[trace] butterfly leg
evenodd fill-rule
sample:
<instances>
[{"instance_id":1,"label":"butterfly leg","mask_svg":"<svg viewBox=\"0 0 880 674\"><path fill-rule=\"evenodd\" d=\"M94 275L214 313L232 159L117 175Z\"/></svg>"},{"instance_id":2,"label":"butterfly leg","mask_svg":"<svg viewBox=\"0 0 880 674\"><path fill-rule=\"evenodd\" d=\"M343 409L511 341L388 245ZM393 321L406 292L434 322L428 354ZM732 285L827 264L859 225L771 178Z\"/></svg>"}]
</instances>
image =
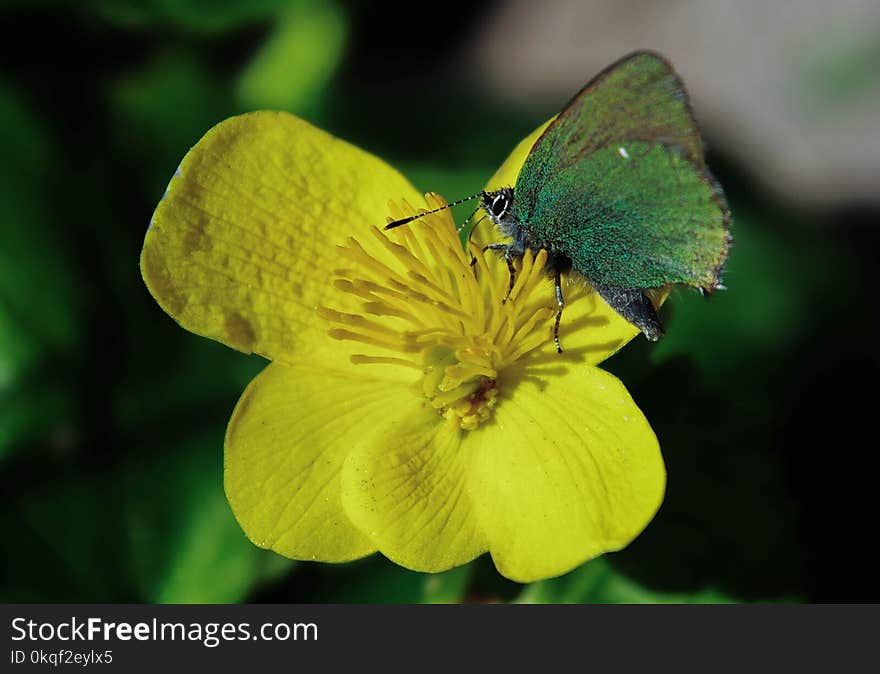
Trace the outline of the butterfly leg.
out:
<instances>
[{"instance_id":1,"label":"butterfly leg","mask_svg":"<svg viewBox=\"0 0 880 674\"><path fill-rule=\"evenodd\" d=\"M626 289L609 286L603 286L593 285L597 293L621 316L640 330L649 341L656 341L664 334L664 330L653 305L650 299L642 289Z\"/></svg>"},{"instance_id":2,"label":"butterfly leg","mask_svg":"<svg viewBox=\"0 0 880 674\"><path fill-rule=\"evenodd\" d=\"M480 218L468 232L465 247L468 251L471 241L471 239L478 226L486 219L486 215ZM477 262L476 256L471 255L470 265L473 269ZM466 227L468 223L476 212L475 210L462 227ZM462 228L458 228L459 235ZM482 250L485 252L485 248Z\"/></svg>"},{"instance_id":3,"label":"butterfly leg","mask_svg":"<svg viewBox=\"0 0 880 674\"><path fill-rule=\"evenodd\" d=\"M492 244L489 244L483 248L483 253L487 250L503 250L509 274L509 285L507 293L501 303L506 303L510 295L515 284L516 274L516 269L513 260L513 253L509 244L499 243Z\"/></svg>"},{"instance_id":4,"label":"butterfly leg","mask_svg":"<svg viewBox=\"0 0 880 674\"><path fill-rule=\"evenodd\" d=\"M559 338L559 330L562 314L564 307L564 301L561 283L561 272L557 269L554 276L556 298L557 300L558 310L555 318L554 331L554 339L558 354L563 353Z\"/></svg>"},{"instance_id":5,"label":"butterfly leg","mask_svg":"<svg viewBox=\"0 0 880 674\"><path fill-rule=\"evenodd\" d=\"M503 303L507 302L514 287L516 278L516 269L514 265L510 247L508 245L505 250L505 260L507 264L509 275L509 285L508 290L502 302Z\"/></svg>"}]
</instances>

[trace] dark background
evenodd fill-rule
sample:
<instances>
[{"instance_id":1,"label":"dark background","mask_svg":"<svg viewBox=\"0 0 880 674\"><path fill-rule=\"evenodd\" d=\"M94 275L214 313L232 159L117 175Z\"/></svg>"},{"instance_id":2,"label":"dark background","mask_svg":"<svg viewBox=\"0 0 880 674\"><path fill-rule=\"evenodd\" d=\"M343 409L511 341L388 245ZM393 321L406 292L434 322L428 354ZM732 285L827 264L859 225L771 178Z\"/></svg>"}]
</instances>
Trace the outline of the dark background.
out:
<instances>
[{"instance_id":1,"label":"dark background","mask_svg":"<svg viewBox=\"0 0 880 674\"><path fill-rule=\"evenodd\" d=\"M858 159L880 141L853 122L877 111L880 98L880 20L858 3L805 2L774 24L753 15L754 3L668 3L687 20L683 39L657 29L662 17L646 21L646 3L626 3L609 19L606 2L583 3L596 19L574 24L570 2L526 3L442 3L430 15L392 3L281 1L113 0L99 3L7 2L0 11L0 299L0 600L7 602L405 602L878 601L880 594L873 551L878 511L877 375L880 326L876 285L880 170ZM704 303L695 293L677 291L665 308L668 335L656 347L638 339L604 365L621 377L656 430L668 466L668 495L654 523L627 549L589 563L562 578L521 586L502 579L487 558L434 577L406 571L377 556L348 565L295 563L250 545L231 515L221 487L224 427L241 390L264 363L183 331L152 301L140 277L137 259L151 213L184 152L212 125L230 115L257 108L284 108L387 159L421 187L453 198L477 191L516 143L554 112L596 71L636 47L659 48L670 55L688 82L709 144L709 162L730 197L736 242L725 278L729 290ZM742 59L719 60L711 30L736 25ZM510 26L545 31L560 30L560 40L522 41ZM810 150L818 168L808 175L798 157ZM786 53L751 54L768 44L790 45ZM775 72L784 86L761 80ZM505 67L505 48L516 61Z\"/></svg>"}]
</instances>

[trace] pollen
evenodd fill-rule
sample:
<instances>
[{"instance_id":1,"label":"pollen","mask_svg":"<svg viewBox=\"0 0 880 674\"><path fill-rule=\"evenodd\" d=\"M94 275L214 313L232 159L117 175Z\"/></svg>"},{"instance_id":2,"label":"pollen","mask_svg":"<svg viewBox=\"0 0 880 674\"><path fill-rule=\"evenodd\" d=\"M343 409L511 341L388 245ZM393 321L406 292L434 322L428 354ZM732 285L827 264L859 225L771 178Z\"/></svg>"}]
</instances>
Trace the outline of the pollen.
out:
<instances>
[{"instance_id":1,"label":"pollen","mask_svg":"<svg viewBox=\"0 0 880 674\"><path fill-rule=\"evenodd\" d=\"M329 323L328 336L355 345L349 359L356 364L382 364L413 369L417 388L444 419L470 431L489 419L502 394L504 370L550 340L555 310L543 270L547 260L547 251L527 252L518 263L514 286L510 289L508 267L498 255L485 253L475 243L463 248L450 211L444 209L387 232L373 226L364 242L351 237L337 251L344 267L335 270L334 290L354 297L361 310L357 314L320 306L317 313ZM405 203L390 205L390 221L426 212ZM447 205L441 196L431 193L425 196L429 210Z\"/></svg>"}]
</instances>

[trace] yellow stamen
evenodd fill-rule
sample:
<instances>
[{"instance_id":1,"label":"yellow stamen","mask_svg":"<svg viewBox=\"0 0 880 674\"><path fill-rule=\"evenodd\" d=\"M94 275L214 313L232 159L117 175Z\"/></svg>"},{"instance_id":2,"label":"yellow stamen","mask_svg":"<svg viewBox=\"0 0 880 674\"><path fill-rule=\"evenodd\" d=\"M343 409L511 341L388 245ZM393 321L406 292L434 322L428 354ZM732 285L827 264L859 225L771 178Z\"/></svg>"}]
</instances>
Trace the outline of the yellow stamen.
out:
<instances>
[{"instance_id":1,"label":"yellow stamen","mask_svg":"<svg viewBox=\"0 0 880 674\"><path fill-rule=\"evenodd\" d=\"M541 283L548 254L543 250L534 255L528 250L519 263L514 286L508 296L509 276L504 262L498 256L488 258L479 247L471 244L468 251L462 248L450 211L446 210L425 217L387 233L373 226L370 231L370 241L363 243L351 237L338 253L349 265L336 271L335 288L360 300L363 314L351 314L320 306L318 315L332 324L327 333L334 339L357 342L389 352L380 354L351 354L352 364L386 364L421 370L420 389L440 415L467 431L475 428L488 419L499 398L498 375L506 367L547 342L556 308L552 294ZM390 205L390 221L418 214L407 202ZM429 210L446 204L439 195L427 194L426 199Z\"/></svg>"}]
</instances>

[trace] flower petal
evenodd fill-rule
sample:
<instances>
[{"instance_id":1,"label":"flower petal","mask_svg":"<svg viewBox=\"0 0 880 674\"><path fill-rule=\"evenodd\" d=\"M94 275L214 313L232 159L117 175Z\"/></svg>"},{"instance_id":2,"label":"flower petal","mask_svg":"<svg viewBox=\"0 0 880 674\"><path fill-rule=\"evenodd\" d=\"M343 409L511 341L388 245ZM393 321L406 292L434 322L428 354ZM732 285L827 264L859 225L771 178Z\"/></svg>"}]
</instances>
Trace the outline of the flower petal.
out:
<instances>
[{"instance_id":1,"label":"flower petal","mask_svg":"<svg viewBox=\"0 0 880 674\"><path fill-rule=\"evenodd\" d=\"M470 490L496 566L503 575L516 581L528 582L565 573L592 557L624 547L648 524L661 503L665 487L665 470L655 435L621 383L615 377L599 369L576 366L561 376L549 376L542 380L512 372L515 381L500 381L501 391L513 391L496 405L494 423L472 435L478 446L474 448Z\"/></svg>"},{"instance_id":2,"label":"flower petal","mask_svg":"<svg viewBox=\"0 0 880 674\"><path fill-rule=\"evenodd\" d=\"M420 199L419 193L396 170L372 155L330 135L289 114L281 112L258 112L231 118L212 128L184 158L153 216L141 257L141 271L148 287L163 309L188 330L217 340L242 351L288 361L325 349L328 342L322 322L315 320L314 310L332 292L338 309L340 293L333 293L332 273L339 263L335 246L351 235L365 234L370 226L385 223L389 199Z\"/></svg>"},{"instance_id":3,"label":"flower petal","mask_svg":"<svg viewBox=\"0 0 880 674\"><path fill-rule=\"evenodd\" d=\"M565 304L560 330L560 340L566 353L590 365L598 364L612 355L639 334L639 330L616 313L591 287L585 278L573 272L563 278L563 293ZM488 182L485 189L492 190L507 186L515 185L519 172L536 140L553 120L551 118L520 142ZM487 226L475 231L473 238L481 246L499 240L499 234L492 228ZM556 356L555 344L551 336L540 351L546 357ZM552 278L548 277L546 293L555 305L555 292ZM505 265L495 265L496 273L507 273ZM667 296L664 292L657 294L661 301Z\"/></svg>"},{"instance_id":4,"label":"flower petal","mask_svg":"<svg viewBox=\"0 0 880 674\"><path fill-rule=\"evenodd\" d=\"M413 396L403 384L372 377L367 366L358 371L358 376L302 366L288 366L274 361L253 380L239 401L228 426L225 445L225 485L227 497L235 515L248 537L258 546L271 549L291 558L339 562L358 558L375 550L373 544L346 518L340 498L340 469L351 448L368 436L376 418L413 400Z\"/></svg>"},{"instance_id":5,"label":"flower petal","mask_svg":"<svg viewBox=\"0 0 880 674\"><path fill-rule=\"evenodd\" d=\"M580 364L597 365L608 358L641 334L639 329L624 319L605 302L583 277L570 273L562 278L563 295L565 303L559 330L559 339L566 358L575 358ZM551 336L532 356L548 363L558 358L551 327L547 330ZM666 298L668 291L662 291L656 294L655 306L659 306ZM546 292L555 300L555 290L552 279L548 279Z\"/></svg>"},{"instance_id":6,"label":"flower petal","mask_svg":"<svg viewBox=\"0 0 880 674\"><path fill-rule=\"evenodd\" d=\"M381 443L364 443L349 455L343 468L342 491L345 508L350 519L369 535L379 551L396 563L416 571L437 572L466 563L487 550L487 543L478 527L469 496L466 491L470 454L461 443L462 433L455 424L445 423L429 405L425 404L421 410L415 411L402 423L392 423Z\"/></svg>"}]
</instances>

